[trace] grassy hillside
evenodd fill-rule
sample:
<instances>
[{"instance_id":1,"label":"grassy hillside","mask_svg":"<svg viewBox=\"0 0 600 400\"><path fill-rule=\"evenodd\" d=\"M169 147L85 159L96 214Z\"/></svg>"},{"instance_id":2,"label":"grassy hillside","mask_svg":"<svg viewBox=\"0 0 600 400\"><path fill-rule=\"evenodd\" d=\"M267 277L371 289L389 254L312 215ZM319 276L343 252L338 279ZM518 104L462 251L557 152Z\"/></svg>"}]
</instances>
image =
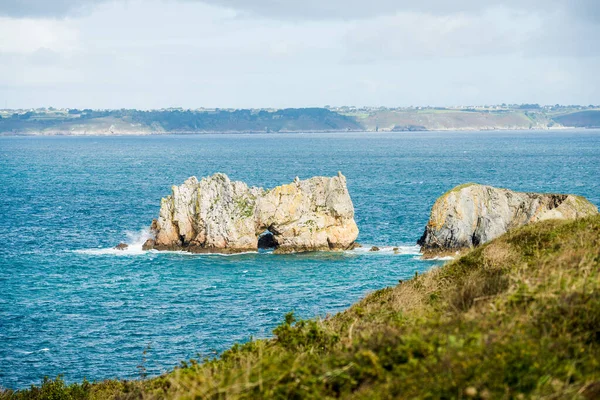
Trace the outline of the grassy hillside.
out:
<instances>
[{"instance_id":1,"label":"grassy hillside","mask_svg":"<svg viewBox=\"0 0 600 400\"><path fill-rule=\"evenodd\" d=\"M590 128L600 128L600 110L585 110L587 111L582 111L558 116L553 118L555 121L565 126L579 127Z\"/></svg>"},{"instance_id":2,"label":"grassy hillside","mask_svg":"<svg viewBox=\"0 0 600 400\"><path fill-rule=\"evenodd\" d=\"M361 130L362 128L354 119L322 108L306 108L302 109L287 109L271 111L259 110L222 110L206 111L174 110L153 111L121 110L98 111L94 110L71 110L67 113L42 113L30 112L22 114L14 114L0 119L0 133L27 134L62 134L81 135L92 134L99 135L122 134L175 133L228 132L278 132L301 131L334 131Z\"/></svg>"},{"instance_id":3,"label":"grassy hillside","mask_svg":"<svg viewBox=\"0 0 600 400\"><path fill-rule=\"evenodd\" d=\"M366 113L353 113L347 114L355 118L368 130L400 131L425 130L481 130L504 129L546 129L551 121L544 114L518 110L508 111L468 111L441 109L426 109L422 110L391 110Z\"/></svg>"},{"instance_id":4,"label":"grassy hillside","mask_svg":"<svg viewBox=\"0 0 600 400\"><path fill-rule=\"evenodd\" d=\"M379 399L394 398L538 398L542 399L569 398L600 399L600 220L599 216L572 222L548 221L517 230L481 247L450 263L413 279L373 293L344 312L324 320L296 321L291 313L274 331L274 338L235 346L214 360L190 361L166 375L145 381L88 383L65 386L61 380L45 382L41 387L19 392L4 392L0 399L117 398L125 399L180 398L290 398L294 399L349 398Z\"/></svg>"}]
</instances>

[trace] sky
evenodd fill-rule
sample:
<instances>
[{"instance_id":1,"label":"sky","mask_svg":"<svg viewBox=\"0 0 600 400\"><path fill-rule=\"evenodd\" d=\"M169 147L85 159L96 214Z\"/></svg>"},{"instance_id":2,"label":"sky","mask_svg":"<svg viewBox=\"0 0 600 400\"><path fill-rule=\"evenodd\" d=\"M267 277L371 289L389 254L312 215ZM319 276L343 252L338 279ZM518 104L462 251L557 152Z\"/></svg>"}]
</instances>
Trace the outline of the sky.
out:
<instances>
[{"instance_id":1,"label":"sky","mask_svg":"<svg viewBox=\"0 0 600 400\"><path fill-rule=\"evenodd\" d=\"M235 108L339 106L429 106L476 105L508 103L573 104L600 104L600 0L229 0L0 0L0 108L70 107L75 108L119 108L210 107Z\"/></svg>"}]
</instances>

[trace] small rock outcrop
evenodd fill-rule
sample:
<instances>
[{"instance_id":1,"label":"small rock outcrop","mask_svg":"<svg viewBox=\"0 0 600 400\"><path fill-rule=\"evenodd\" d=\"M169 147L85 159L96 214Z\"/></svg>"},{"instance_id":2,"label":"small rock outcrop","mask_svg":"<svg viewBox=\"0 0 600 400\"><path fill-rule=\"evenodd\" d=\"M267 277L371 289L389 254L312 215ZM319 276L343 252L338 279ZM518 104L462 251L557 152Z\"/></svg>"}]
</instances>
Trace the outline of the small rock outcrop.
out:
<instances>
[{"instance_id":1,"label":"small rock outcrop","mask_svg":"<svg viewBox=\"0 0 600 400\"><path fill-rule=\"evenodd\" d=\"M580 195L525 193L476 184L467 184L456 187L437 199L431 211L430 218L423 235L418 242L425 257L429 257L470 248L487 242L503 234L511 229L535 222L551 219L575 219L597 214L598 208Z\"/></svg>"},{"instance_id":2,"label":"small rock outcrop","mask_svg":"<svg viewBox=\"0 0 600 400\"><path fill-rule=\"evenodd\" d=\"M231 181L225 174L218 173L199 181L193 176L179 186L173 186L171 195L162 199L159 217L151 226L155 236L144 244L143 249L172 250L183 250L199 253L232 253L258 250L260 241L261 247L274 247L277 253L330 250L342 250L352 248L358 235L358 229L354 220L354 208L347 189L345 177L340 173L335 177L316 177L302 181L297 178L293 183L276 187L270 190L248 186L242 182Z\"/></svg>"}]
</instances>

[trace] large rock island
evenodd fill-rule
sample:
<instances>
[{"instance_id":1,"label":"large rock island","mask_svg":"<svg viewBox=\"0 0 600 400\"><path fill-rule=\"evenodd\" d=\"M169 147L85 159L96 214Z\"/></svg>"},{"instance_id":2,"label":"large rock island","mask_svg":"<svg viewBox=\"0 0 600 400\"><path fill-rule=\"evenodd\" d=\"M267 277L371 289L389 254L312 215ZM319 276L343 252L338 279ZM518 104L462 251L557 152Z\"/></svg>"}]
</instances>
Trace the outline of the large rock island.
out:
<instances>
[{"instance_id":1,"label":"large rock island","mask_svg":"<svg viewBox=\"0 0 600 400\"><path fill-rule=\"evenodd\" d=\"M465 184L452 189L437 200L432 208L430 218L423 235L418 242L425 257L430 257L453 253L485 243L501 235L511 229L535 222L550 219L575 219L597 214L598 208L580 195L526 193L476 184Z\"/></svg>"},{"instance_id":2,"label":"large rock island","mask_svg":"<svg viewBox=\"0 0 600 400\"><path fill-rule=\"evenodd\" d=\"M274 247L277 253L332 250L346 250L354 247L358 232L354 217L354 209L346 184L346 178L340 173L335 177L315 177L302 181L297 178L293 183L276 187L270 190L248 186L242 182L232 181L224 174L218 173L200 180L195 177L188 178L181 186L173 186L171 195L162 199L159 218L152 223L153 238L144 243L144 249L169 250L182 250L198 253L235 253L256 250L260 247Z\"/></svg>"}]
</instances>

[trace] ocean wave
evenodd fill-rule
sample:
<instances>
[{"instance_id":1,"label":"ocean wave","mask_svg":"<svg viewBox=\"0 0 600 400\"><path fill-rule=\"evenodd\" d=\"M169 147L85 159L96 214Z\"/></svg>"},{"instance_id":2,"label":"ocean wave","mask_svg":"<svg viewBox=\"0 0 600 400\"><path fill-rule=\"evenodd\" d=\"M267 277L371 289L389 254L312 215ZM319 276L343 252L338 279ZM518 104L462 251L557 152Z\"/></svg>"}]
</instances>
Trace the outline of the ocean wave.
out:
<instances>
[{"instance_id":1,"label":"ocean wave","mask_svg":"<svg viewBox=\"0 0 600 400\"><path fill-rule=\"evenodd\" d=\"M375 255L379 254L388 255L420 255L420 246L416 245L390 246L376 246L380 249L377 251L370 251L375 246L369 245L362 245L364 246L348 251L348 252L356 254L371 254Z\"/></svg>"},{"instance_id":2,"label":"ocean wave","mask_svg":"<svg viewBox=\"0 0 600 400\"><path fill-rule=\"evenodd\" d=\"M35 351L31 351L21 350L19 349L15 350L15 353L17 353L21 355L29 355L42 352L48 352L51 350L48 348L43 348Z\"/></svg>"}]
</instances>

